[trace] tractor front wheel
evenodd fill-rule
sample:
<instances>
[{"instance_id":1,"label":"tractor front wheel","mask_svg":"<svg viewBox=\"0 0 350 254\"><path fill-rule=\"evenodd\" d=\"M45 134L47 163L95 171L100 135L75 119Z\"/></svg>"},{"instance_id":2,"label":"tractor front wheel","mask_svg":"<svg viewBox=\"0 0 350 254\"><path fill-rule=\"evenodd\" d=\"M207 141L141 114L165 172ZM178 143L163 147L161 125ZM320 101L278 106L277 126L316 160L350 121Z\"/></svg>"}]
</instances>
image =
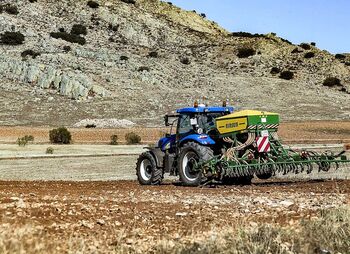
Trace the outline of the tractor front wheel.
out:
<instances>
[{"instance_id":1,"label":"tractor front wheel","mask_svg":"<svg viewBox=\"0 0 350 254\"><path fill-rule=\"evenodd\" d=\"M139 157L137 161L136 169L136 173L139 183L143 185L160 185L163 179L163 171L161 168L157 168L155 159L154 159L153 155L149 152L143 152Z\"/></svg>"},{"instance_id":2,"label":"tractor front wheel","mask_svg":"<svg viewBox=\"0 0 350 254\"><path fill-rule=\"evenodd\" d=\"M180 180L184 185L189 186L197 186L201 184L202 179L202 175L201 170L197 168L197 164L202 161L210 160L213 156L213 152L211 148L204 146L194 142L189 142L184 145L181 150L178 161L178 168L179 172Z\"/></svg>"}]
</instances>

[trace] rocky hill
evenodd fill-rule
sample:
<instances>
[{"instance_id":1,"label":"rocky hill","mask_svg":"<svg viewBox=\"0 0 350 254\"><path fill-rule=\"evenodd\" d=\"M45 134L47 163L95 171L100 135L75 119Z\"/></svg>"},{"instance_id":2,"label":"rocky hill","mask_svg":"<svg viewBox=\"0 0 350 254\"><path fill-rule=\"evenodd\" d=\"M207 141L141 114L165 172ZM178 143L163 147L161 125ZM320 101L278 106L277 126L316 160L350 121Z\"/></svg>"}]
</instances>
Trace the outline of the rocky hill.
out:
<instances>
[{"instance_id":1,"label":"rocky hill","mask_svg":"<svg viewBox=\"0 0 350 254\"><path fill-rule=\"evenodd\" d=\"M191 105L195 99L203 98L208 104L220 104L222 100L228 98L237 108L251 108L280 112L284 120L323 119L350 119L350 61L348 57L336 56L317 48L315 44L294 45L272 33L267 35L253 35L245 33L229 33L213 22L192 11L185 11L169 3L152 0L98 0L94 1L80 0L5 0L0 2L0 101L2 106L0 112L0 125L72 125L86 118L112 118L127 119L146 126L161 124L162 115L178 107ZM325 78L332 78L325 83Z\"/></svg>"}]
</instances>

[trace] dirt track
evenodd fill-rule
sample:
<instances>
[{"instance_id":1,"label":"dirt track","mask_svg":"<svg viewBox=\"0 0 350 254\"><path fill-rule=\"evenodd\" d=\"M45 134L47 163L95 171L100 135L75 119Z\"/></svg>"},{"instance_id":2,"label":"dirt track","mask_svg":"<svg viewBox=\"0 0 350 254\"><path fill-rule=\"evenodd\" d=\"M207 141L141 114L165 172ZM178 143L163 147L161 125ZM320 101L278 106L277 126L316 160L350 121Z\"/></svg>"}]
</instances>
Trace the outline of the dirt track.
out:
<instances>
[{"instance_id":1,"label":"dirt track","mask_svg":"<svg viewBox=\"0 0 350 254\"><path fill-rule=\"evenodd\" d=\"M176 241L190 235L195 235L229 226L234 227L243 223L273 222L292 225L304 218L312 218L319 210L340 207L350 203L350 181L319 181L299 182L285 181L257 183L251 186L217 186L217 188L187 188L171 184L155 187L141 186L132 181L113 182L0 182L0 238L0 248L16 250L23 248L33 253L36 247L38 251L60 252L60 250L78 249L82 245L85 252L93 252L97 250L103 252L112 251L121 246L139 246L140 253L162 238L170 239Z\"/></svg>"}]
</instances>

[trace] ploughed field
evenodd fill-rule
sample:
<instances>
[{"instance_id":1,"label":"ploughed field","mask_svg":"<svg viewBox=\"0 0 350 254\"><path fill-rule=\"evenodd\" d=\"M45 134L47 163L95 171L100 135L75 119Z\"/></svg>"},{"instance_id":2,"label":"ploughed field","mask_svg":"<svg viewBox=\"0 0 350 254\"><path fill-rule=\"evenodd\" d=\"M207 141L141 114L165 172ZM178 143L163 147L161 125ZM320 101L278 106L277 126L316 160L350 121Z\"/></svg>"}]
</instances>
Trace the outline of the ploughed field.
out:
<instances>
[{"instance_id":1,"label":"ploughed field","mask_svg":"<svg viewBox=\"0 0 350 254\"><path fill-rule=\"evenodd\" d=\"M272 180L263 182L255 182L250 186L228 186L218 185L214 188L188 188L168 182L161 186L141 186L134 181L74 182L34 181L30 182L12 181L0 181L0 253L123 253L132 252L141 253L150 252L177 253L181 252L190 253L217 252L246 253L251 248L249 253L265 253L253 248L265 248L273 253L281 248L294 250L299 253L307 253L318 248L331 251L335 250L341 253L349 247L349 243L343 242L350 237L348 225L350 218L350 180L327 181L315 180L311 181ZM329 239L337 236L337 240Z\"/></svg>"},{"instance_id":2,"label":"ploughed field","mask_svg":"<svg viewBox=\"0 0 350 254\"><path fill-rule=\"evenodd\" d=\"M305 122L282 122L279 129L279 136L284 142L291 143L350 143L350 121L309 121ZM169 130L165 128L141 128L119 129L101 129L71 128L67 128L71 131L73 142L78 143L91 143L95 144L100 143L109 143L111 135L117 134L118 136L120 144L125 142L124 137L127 132L134 132L141 136L143 143L154 143ZM26 135L34 135L36 143L45 143L49 142L49 130L53 129L50 127L10 127L4 126L0 128L0 143L12 143L16 142L17 138Z\"/></svg>"}]
</instances>

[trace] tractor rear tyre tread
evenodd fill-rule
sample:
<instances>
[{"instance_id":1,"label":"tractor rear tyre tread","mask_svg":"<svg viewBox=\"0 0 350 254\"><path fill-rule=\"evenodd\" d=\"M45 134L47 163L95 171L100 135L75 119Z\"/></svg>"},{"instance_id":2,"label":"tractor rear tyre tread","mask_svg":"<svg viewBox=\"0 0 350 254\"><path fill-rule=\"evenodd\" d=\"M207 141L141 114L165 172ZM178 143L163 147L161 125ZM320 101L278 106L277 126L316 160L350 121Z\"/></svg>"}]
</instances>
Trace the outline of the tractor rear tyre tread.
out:
<instances>
[{"instance_id":1,"label":"tractor rear tyre tread","mask_svg":"<svg viewBox=\"0 0 350 254\"><path fill-rule=\"evenodd\" d=\"M139 157L136 164L136 173L138 180L141 185L159 185L162 183L163 177L163 169L161 168L157 168L155 159L151 152L143 152Z\"/></svg>"},{"instance_id":2,"label":"tractor rear tyre tread","mask_svg":"<svg viewBox=\"0 0 350 254\"><path fill-rule=\"evenodd\" d=\"M213 156L213 151L210 147L204 146L194 142L189 142L185 144L182 146L178 160L178 168L180 180L183 185L188 186L198 186L201 184L202 180L202 174L200 171L196 174L191 175L192 179L188 176L189 172L184 168L183 167L183 163L184 159L187 154L192 153L196 154L197 158L196 159L197 162L206 161L212 159L214 155Z\"/></svg>"}]
</instances>

